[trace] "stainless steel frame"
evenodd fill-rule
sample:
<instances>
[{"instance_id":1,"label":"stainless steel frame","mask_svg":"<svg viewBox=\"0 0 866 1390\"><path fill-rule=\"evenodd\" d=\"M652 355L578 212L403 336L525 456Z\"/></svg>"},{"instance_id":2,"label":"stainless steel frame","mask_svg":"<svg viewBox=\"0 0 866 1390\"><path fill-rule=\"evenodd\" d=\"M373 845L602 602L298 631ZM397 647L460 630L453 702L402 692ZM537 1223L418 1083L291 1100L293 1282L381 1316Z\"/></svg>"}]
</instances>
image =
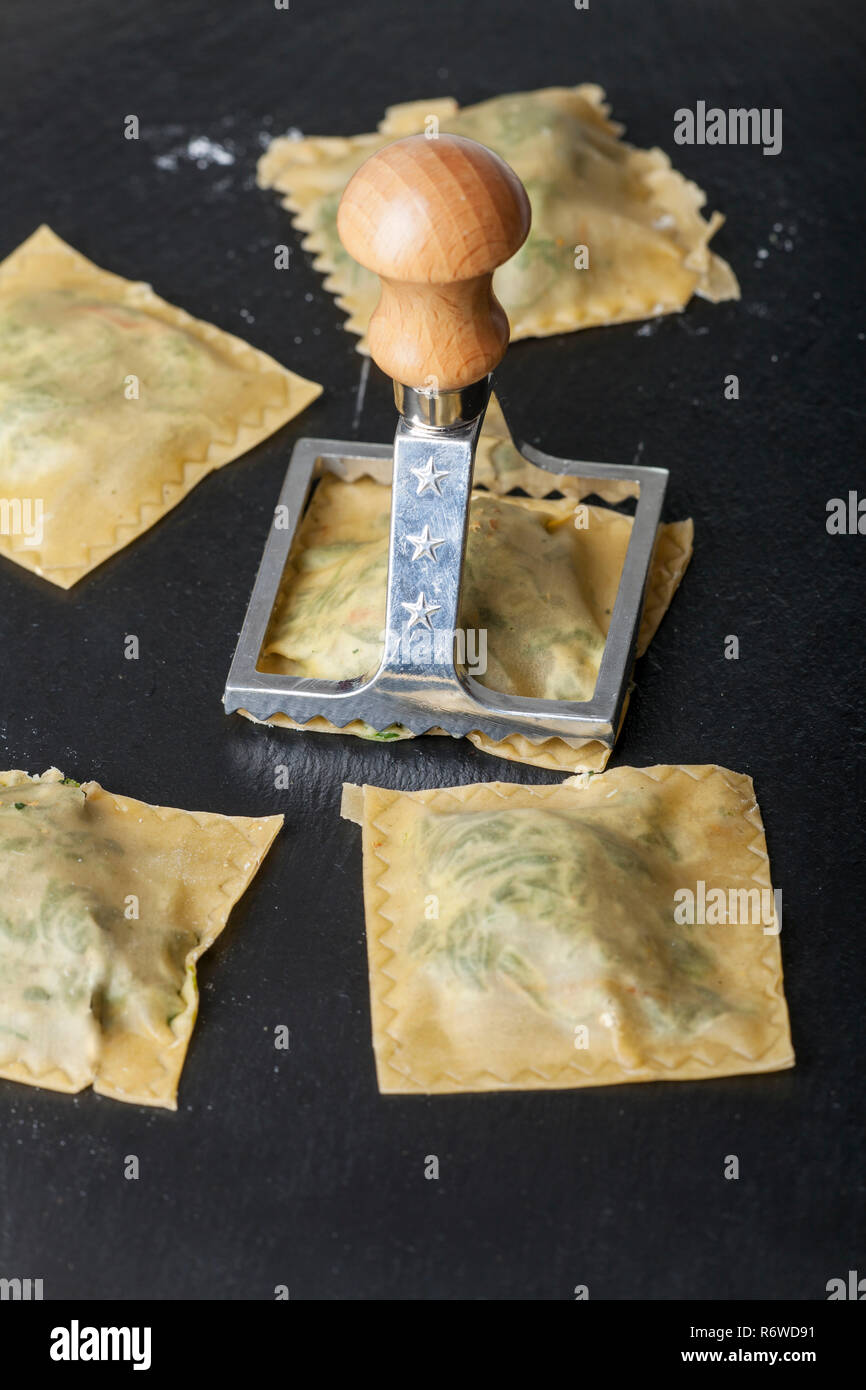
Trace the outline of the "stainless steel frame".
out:
<instances>
[{"instance_id":1,"label":"stainless steel frame","mask_svg":"<svg viewBox=\"0 0 866 1390\"><path fill-rule=\"evenodd\" d=\"M518 731L536 743L552 736L599 740L612 748L621 720L633 661L646 584L668 478L668 470L562 460L523 445L524 458L549 472L605 480L634 480L641 490L595 691L587 702L542 701L501 694L487 688L455 664L452 638L459 621L460 584L475 447L482 416L455 426L427 428L412 419L401 419L393 446L314 439L299 440L293 451L278 506L287 509L288 527L271 527L227 681L223 702L228 713L242 709L261 721L281 712L301 724L321 715L340 728L359 718L380 732L398 723L418 735L436 727L456 736L478 729L497 742ZM258 661L287 560L314 478L326 470L348 478L368 475L393 485L386 635L383 659L377 671L365 677L335 682L271 674L258 669ZM419 660L411 654L413 629L446 635L445 646Z\"/></svg>"}]
</instances>

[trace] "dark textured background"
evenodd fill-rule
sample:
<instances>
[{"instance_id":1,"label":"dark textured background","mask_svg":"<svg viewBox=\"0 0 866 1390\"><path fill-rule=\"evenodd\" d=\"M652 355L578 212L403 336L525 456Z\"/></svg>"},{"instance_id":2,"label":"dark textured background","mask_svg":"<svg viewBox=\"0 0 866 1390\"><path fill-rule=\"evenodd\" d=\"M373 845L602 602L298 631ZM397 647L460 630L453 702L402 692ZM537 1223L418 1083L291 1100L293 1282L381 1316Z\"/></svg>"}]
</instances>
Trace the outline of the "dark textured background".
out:
<instances>
[{"instance_id":1,"label":"dark textured background","mask_svg":"<svg viewBox=\"0 0 866 1390\"><path fill-rule=\"evenodd\" d=\"M0 561L0 767L48 767L152 802L237 813L286 812L286 829L218 945L201 961L202 1005L174 1116L82 1094L74 1099L0 1082L0 1274L44 1277L46 1297L270 1298L280 1282L297 1298L568 1298L584 1282L594 1298L823 1298L827 1279L866 1265L862 1225L863 985L862 537L826 535L826 499L866 485L857 408L862 377L862 169L856 159L862 28L854 2L597 0L579 14L568 0L407 3L205 3L7 3L0 72L3 94L3 255L45 220L84 253L325 383L326 393L299 421L199 486L173 514L66 594ZM497 379L517 435L556 453L670 467L669 517L695 517L697 556L638 677L615 763L717 762L754 775L785 910L782 944L798 1068L775 1076L557 1093L380 1099L373 1079L357 829L337 818L342 779L412 787L486 779L553 780L437 738L379 749L344 737L279 735L223 715L219 698L292 441L301 433L350 438L361 359L307 258L297 250L290 274L273 271L273 244L296 239L276 198L253 187L262 132L349 133L372 129L388 102L451 93L465 104L510 90L584 80L602 83L636 144L663 146L730 219L714 243L741 277L742 303L692 305L641 336L633 324L515 345ZM673 111L696 103L783 107L784 152L673 145ZM232 166L158 168L154 160L198 134L224 143L237 157ZM388 385L373 373L356 436L386 440L394 425ZM292 1052L274 1054L274 1024L291 1028ZM741 1181L722 1180L724 1155L740 1155ZM274 791L273 767L289 763L293 788ZM723 376L740 375L740 402L723 400ZM140 635L141 660L123 660L125 633ZM123 140L123 117L140 116L141 140ZM740 661L722 658L727 633L740 635ZM423 1180L426 1154L440 1156L441 1180ZM139 1182L121 1177L128 1153L141 1158Z\"/></svg>"}]
</instances>

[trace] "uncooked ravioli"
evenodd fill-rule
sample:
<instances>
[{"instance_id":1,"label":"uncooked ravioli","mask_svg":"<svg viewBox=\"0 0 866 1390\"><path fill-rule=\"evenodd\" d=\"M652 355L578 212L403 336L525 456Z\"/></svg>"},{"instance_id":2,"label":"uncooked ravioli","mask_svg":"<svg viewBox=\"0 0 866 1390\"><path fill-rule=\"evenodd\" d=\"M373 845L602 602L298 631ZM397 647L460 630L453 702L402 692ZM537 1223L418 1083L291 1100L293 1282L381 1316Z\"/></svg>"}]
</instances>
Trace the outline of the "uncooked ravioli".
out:
<instances>
[{"instance_id":1,"label":"uncooked ravioli","mask_svg":"<svg viewBox=\"0 0 866 1390\"><path fill-rule=\"evenodd\" d=\"M621 140L622 128L608 119L609 109L600 86L585 84L572 88L554 88L504 95L463 109L452 99L423 100L389 108L376 133L343 137L276 138L259 161L258 183L281 193L328 288L349 315L346 327L364 337L380 291L377 277L357 264L343 249L336 231L337 208L343 190L360 163L392 140L415 133L447 133L474 138L503 157L523 181L532 206L532 227L524 247L494 275L495 292L509 315L513 340L679 312L695 293L714 302L739 297L739 287L730 266L708 248L723 219L718 212L704 219L705 193L671 167L669 158L660 149L640 150Z\"/></svg>"},{"instance_id":2,"label":"uncooked ravioli","mask_svg":"<svg viewBox=\"0 0 866 1390\"><path fill-rule=\"evenodd\" d=\"M248 887L281 825L283 816L235 817L156 806L106 792L94 781L79 786L54 769L38 778L16 770L0 776L0 1077L72 1093L88 1086L115 1099L175 1109L177 1086L199 1005L195 962L225 927L232 906Z\"/></svg>"},{"instance_id":3,"label":"uncooked ravioli","mask_svg":"<svg viewBox=\"0 0 866 1390\"><path fill-rule=\"evenodd\" d=\"M783 989L779 934L763 828L751 778L714 766L660 766L587 775L554 787L492 783L414 793L346 785L342 813L363 826L363 873L374 1047L379 1090L401 1093L582 1087L631 1081L699 1079L790 1067L794 1061ZM680 910L690 894L700 904L703 894L732 905L726 917Z\"/></svg>"},{"instance_id":4,"label":"uncooked ravioli","mask_svg":"<svg viewBox=\"0 0 866 1390\"><path fill-rule=\"evenodd\" d=\"M539 699L586 701L593 695L633 521L607 507L578 504L572 499L501 497L477 489L471 497L461 627L473 633L474 654L486 653L486 670L475 678L499 692ZM262 667L280 674L331 680L349 679L374 671L382 656L386 601L390 487L366 477L349 482L327 472L320 480L298 534L277 599L263 650ZM689 563L693 525L688 521L661 525L651 569L637 653L647 648ZM537 744L518 734L498 743L477 732L467 735L479 748L502 757L572 772L603 767L610 750L597 740L552 738ZM410 737L399 725L379 732L358 721L345 730L363 737ZM321 716L305 727L322 732L341 732ZM298 727L279 713L270 722Z\"/></svg>"},{"instance_id":5,"label":"uncooked ravioli","mask_svg":"<svg viewBox=\"0 0 866 1390\"><path fill-rule=\"evenodd\" d=\"M242 455L306 407L322 390L238 339L161 300L146 284L130 282L93 265L44 226L0 264L0 495L3 505L0 552L65 589L162 518L207 473Z\"/></svg>"}]
</instances>

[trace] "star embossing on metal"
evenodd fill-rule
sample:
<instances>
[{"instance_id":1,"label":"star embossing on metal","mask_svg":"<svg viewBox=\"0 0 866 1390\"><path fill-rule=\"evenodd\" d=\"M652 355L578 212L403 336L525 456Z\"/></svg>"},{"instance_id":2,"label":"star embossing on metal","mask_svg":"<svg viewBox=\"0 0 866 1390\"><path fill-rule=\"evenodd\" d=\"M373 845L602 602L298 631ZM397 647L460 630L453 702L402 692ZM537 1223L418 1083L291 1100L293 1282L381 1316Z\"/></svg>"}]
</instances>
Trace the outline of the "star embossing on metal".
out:
<instances>
[{"instance_id":1,"label":"star embossing on metal","mask_svg":"<svg viewBox=\"0 0 866 1390\"><path fill-rule=\"evenodd\" d=\"M424 466L409 470L418 478L417 495L421 495L431 489L437 496L441 496L441 489L439 480L449 475L449 470L436 470L432 453Z\"/></svg>"},{"instance_id":2,"label":"star embossing on metal","mask_svg":"<svg viewBox=\"0 0 866 1390\"><path fill-rule=\"evenodd\" d=\"M431 535L429 525L425 525L422 532L417 535L407 534L406 539L415 548L411 558L416 561L422 558L429 558L435 562L439 559L436 553L437 548L445 543L445 538L436 538Z\"/></svg>"},{"instance_id":3,"label":"star embossing on metal","mask_svg":"<svg viewBox=\"0 0 866 1390\"><path fill-rule=\"evenodd\" d=\"M441 605L435 604L428 604L424 592L419 590L418 598L414 603L402 602L401 606L411 614L407 627L411 630L417 624L432 630L432 625L430 621L430 615L441 610Z\"/></svg>"}]
</instances>

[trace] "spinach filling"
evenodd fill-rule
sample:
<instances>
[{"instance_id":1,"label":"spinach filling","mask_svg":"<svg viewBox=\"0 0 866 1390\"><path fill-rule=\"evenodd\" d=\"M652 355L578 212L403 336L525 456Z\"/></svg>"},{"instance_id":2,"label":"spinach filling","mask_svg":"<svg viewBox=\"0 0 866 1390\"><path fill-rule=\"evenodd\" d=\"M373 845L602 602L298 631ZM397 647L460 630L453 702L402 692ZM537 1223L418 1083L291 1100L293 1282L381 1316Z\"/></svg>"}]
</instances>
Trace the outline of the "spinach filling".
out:
<instances>
[{"instance_id":1,"label":"spinach filling","mask_svg":"<svg viewBox=\"0 0 866 1390\"><path fill-rule=\"evenodd\" d=\"M674 920L672 879L668 865L676 862L677 848L658 826L633 840L596 821L541 809L506 810L429 815L418 823L418 860L425 865L424 902L435 906L432 915L420 917L410 940L409 951L471 987L486 991L505 981L520 990L542 1010L573 1022L588 1017L609 1001L616 1005L631 1025L661 1033L690 1032L728 1007L713 987L713 957Z\"/></svg>"}]
</instances>

